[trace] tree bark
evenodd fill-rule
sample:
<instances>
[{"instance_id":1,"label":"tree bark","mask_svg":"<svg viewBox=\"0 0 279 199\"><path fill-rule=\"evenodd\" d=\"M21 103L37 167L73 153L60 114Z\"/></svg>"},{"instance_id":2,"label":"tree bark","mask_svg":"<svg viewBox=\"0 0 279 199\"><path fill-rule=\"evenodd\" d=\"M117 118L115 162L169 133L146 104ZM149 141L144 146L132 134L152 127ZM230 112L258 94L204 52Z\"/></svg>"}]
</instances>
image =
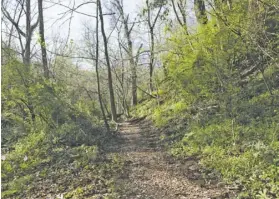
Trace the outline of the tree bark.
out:
<instances>
[{"instance_id":1,"label":"tree bark","mask_svg":"<svg viewBox=\"0 0 279 199\"><path fill-rule=\"evenodd\" d=\"M160 15L164 4L160 4L159 7L154 19L153 21L151 16L152 14L151 12L152 6L149 2L149 0L146 0L147 12L147 21L149 30L151 47L150 48L150 54L149 71L149 84L150 94L152 93L154 89L153 80L154 65L155 55L155 43L154 32L155 26Z\"/></svg>"},{"instance_id":2,"label":"tree bark","mask_svg":"<svg viewBox=\"0 0 279 199\"><path fill-rule=\"evenodd\" d=\"M129 20L129 15L125 16L125 14L123 8L123 4L119 1L121 0L115 0L114 4L120 15L122 22L124 26L124 31L127 44L128 45L127 52L129 59L131 71L132 87L132 104L133 106L137 104L137 77L136 64L134 60L133 51L133 44L131 38L131 32L133 28L134 24L134 23L132 24L130 28L129 28L128 24Z\"/></svg>"},{"instance_id":3,"label":"tree bark","mask_svg":"<svg viewBox=\"0 0 279 199\"><path fill-rule=\"evenodd\" d=\"M38 25L39 21L39 17L37 20L32 26L31 23L31 0L26 0L26 31L25 36L26 40L24 52L24 63L28 68L27 67L28 71L30 69L31 59L31 42L33 33L35 29Z\"/></svg>"},{"instance_id":4,"label":"tree bark","mask_svg":"<svg viewBox=\"0 0 279 199\"><path fill-rule=\"evenodd\" d=\"M39 25L40 43L42 56L42 60L44 73L44 77L48 79L49 77L49 73L47 57L46 44L45 42L44 29L43 5L43 0L38 0L39 19Z\"/></svg>"},{"instance_id":5,"label":"tree bark","mask_svg":"<svg viewBox=\"0 0 279 199\"><path fill-rule=\"evenodd\" d=\"M118 44L119 50L121 61L121 79L119 79L119 81L121 85L122 93L123 93L122 96L122 104L123 110L127 117L128 116L129 118L129 107L127 103L126 97L127 95L125 91L124 81L125 79L125 69L123 55L121 46L120 35L120 31L118 31Z\"/></svg>"},{"instance_id":6,"label":"tree bark","mask_svg":"<svg viewBox=\"0 0 279 199\"><path fill-rule=\"evenodd\" d=\"M206 14L206 10L204 0L194 0L194 7L196 18L199 24L204 25L208 23L208 19Z\"/></svg>"},{"instance_id":7,"label":"tree bark","mask_svg":"<svg viewBox=\"0 0 279 199\"><path fill-rule=\"evenodd\" d=\"M137 76L136 65L134 61L133 52L132 42L130 37L130 33L128 38L127 36L128 44L129 54L130 60L129 58L130 63L132 76L131 75L132 79L132 104L133 106L137 105Z\"/></svg>"},{"instance_id":8,"label":"tree bark","mask_svg":"<svg viewBox=\"0 0 279 199\"><path fill-rule=\"evenodd\" d=\"M100 87L99 72L99 39L98 30L99 32L99 27L98 10L98 6L99 1L97 0L96 11L96 16L97 14L96 21L96 52L95 67L97 79L98 98L99 100L100 108L102 113L105 126L107 130L108 133L110 130L109 124L108 124L104 109L102 101L101 91Z\"/></svg>"},{"instance_id":9,"label":"tree bark","mask_svg":"<svg viewBox=\"0 0 279 199\"><path fill-rule=\"evenodd\" d=\"M26 41L25 48L24 59L24 63L29 67L31 60L30 62L31 46L30 48L31 40L31 9L30 0L26 0Z\"/></svg>"},{"instance_id":10,"label":"tree bark","mask_svg":"<svg viewBox=\"0 0 279 199\"><path fill-rule=\"evenodd\" d=\"M112 77L111 70L110 61L108 51L108 45L106 36L104 28L104 23L102 10L102 6L100 0L96 0L98 1L99 14L101 26L101 30L103 38L105 54L106 64L107 62L108 76L108 83L110 98L110 104L112 119L113 121L117 121L117 117L116 110L114 94L113 87Z\"/></svg>"},{"instance_id":11,"label":"tree bark","mask_svg":"<svg viewBox=\"0 0 279 199\"><path fill-rule=\"evenodd\" d=\"M180 25L185 31L188 36L189 34L187 25L187 21L186 16L187 16L186 9L186 0L179 0L175 6L175 0L171 0L171 2L173 9L175 15L177 20ZM177 8L178 6L178 10Z\"/></svg>"},{"instance_id":12,"label":"tree bark","mask_svg":"<svg viewBox=\"0 0 279 199\"><path fill-rule=\"evenodd\" d=\"M155 46L154 41L154 35L153 28L150 28L151 44L150 56L149 71L150 75L149 73L149 79L150 77L149 81L150 93L152 93L154 89L153 84L153 78L154 62L154 44Z\"/></svg>"}]
</instances>

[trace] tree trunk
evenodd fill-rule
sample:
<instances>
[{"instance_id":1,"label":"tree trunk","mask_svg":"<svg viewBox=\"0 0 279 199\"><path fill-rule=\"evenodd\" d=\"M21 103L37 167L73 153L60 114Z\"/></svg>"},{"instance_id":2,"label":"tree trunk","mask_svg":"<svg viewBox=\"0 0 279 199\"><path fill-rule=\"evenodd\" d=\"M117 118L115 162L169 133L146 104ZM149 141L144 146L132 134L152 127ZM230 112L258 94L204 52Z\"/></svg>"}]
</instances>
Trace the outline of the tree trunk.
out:
<instances>
[{"instance_id":1,"label":"tree trunk","mask_svg":"<svg viewBox=\"0 0 279 199\"><path fill-rule=\"evenodd\" d=\"M185 2L186 0L182 0L178 1L176 5L175 4L174 0L171 0L172 7L177 20L180 25L185 31L188 36L189 34L187 24L187 20L186 16L187 18L186 7L186 2ZM183 6L183 1L184 1L184 5ZM178 7L178 9L176 8ZM180 12L180 16L179 14ZM177 7L176 6L177 4Z\"/></svg>"},{"instance_id":2,"label":"tree trunk","mask_svg":"<svg viewBox=\"0 0 279 199\"><path fill-rule=\"evenodd\" d=\"M154 62L155 57L154 46L155 46L154 42L155 44L154 32L155 26L160 15L164 4L163 3L159 5L158 10L155 16L154 20L152 20L152 15L151 11L152 7L148 0L146 0L147 12L147 21L149 30L151 46L150 49L150 55L149 72L149 84L150 94L154 91L153 80Z\"/></svg>"},{"instance_id":3,"label":"tree trunk","mask_svg":"<svg viewBox=\"0 0 279 199\"><path fill-rule=\"evenodd\" d=\"M134 60L133 51L133 44L131 38L131 32L134 24L129 28L128 24L129 20L128 21L129 17L128 16L126 17L124 12L122 2L121 4L120 0L115 0L115 4L119 13L124 26L124 31L126 39L128 45L127 52L129 59L131 71L132 87L132 104L133 106L137 104L137 77L136 64Z\"/></svg>"},{"instance_id":4,"label":"tree trunk","mask_svg":"<svg viewBox=\"0 0 279 199\"><path fill-rule=\"evenodd\" d=\"M154 62L154 44L155 46L154 41L155 43L154 39L154 35L153 28L150 28L151 44L150 56L149 71L149 83L150 93L152 93L154 89L153 82L153 78Z\"/></svg>"},{"instance_id":5,"label":"tree trunk","mask_svg":"<svg viewBox=\"0 0 279 199\"><path fill-rule=\"evenodd\" d=\"M97 0L98 2L99 13L101 25L101 30L103 38L105 54L106 61L107 65L108 73L108 83L110 98L110 106L111 110L112 118L113 121L117 121L117 117L116 110L114 94L113 87L112 78L110 62L109 57L108 51L107 40L104 28L104 23L102 11L102 6L100 0Z\"/></svg>"},{"instance_id":6,"label":"tree trunk","mask_svg":"<svg viewBox=\"0 0 279 199\"><path fill-rule=\"evenodd\" d=\"M48 68L47 55L45 39L44 32L44 26L43 9L43 0L38 0L39 19L39 25L40 43L42 56L42 60L44 72L44 77L48 79L49 77L49 72Z\"/></svg>"},{"instance_id":7,"label":"tree trunk","mask_svg":"<svg viewBox=\"0 0 279 199\"><path fill-rule=\"evenodd\" d=\"M104 109L102 101L100 85L99 74L99 69L98 71L99 63L99 37L98 33L99 27L98 10L98 6L99 1L97 1L96 12L97 17L96 18L96 54L95 67L96 71L97 81L98 97L101 111L102 113L105 126L108 132L110 131L109 124L108 124Z\"/></svg>"},{"instance_id":8,"label":"tree trunk","mask_svg":"<svg viewBox=\"0 0 279 199\"><path fill-rule=\"evenodd\" d=\"M130 68L131 66L132 87L132 104L134 107L137 103L137 75L136 66L134 61L133 52L132 42L130 36L130 34L128 32L128 27L126 23L125 28L128 45L129 56Z\"/></svg>"},{"instance_id":9,"label":"tree trunk","mask_svg":"<svg viewBox=\"0 0 279 199\"><path fill-rule=\"evenodd\" d=\"M208 23L208 19L206 14L206 10L204 0L194 0L194 8L196 17L199 24L204 25Z\"/></svg>"},{"instance_id":10,"label":"tree trunk","mask_svg":"<svg viewBox=\"0 0 279 199\"><path fill-rule=\"evenodd\" d=\"M30 0L26 0L26 41L25 46L24 59L24 63L29 71L31 60L31 39L32 35L31 30L31 5Z\"/></svg>"},{"instance_id":11,"label":"tree trunk","mask_svg":"<svg viewBox=\"0 0 279 199\"><path fill-rule=\"evenodd\" d=\"M123 110L125 114L125 115L129 117L129 107L127 103L126 97L127 95L125 91L124 81L125 79L125 69L123 55L121 46L120 37L120 32L118 32L118 45L120 54L121 62L121 78L120 82L123 95L122 96L122 104Z\"/></svg>"}]
</instances>

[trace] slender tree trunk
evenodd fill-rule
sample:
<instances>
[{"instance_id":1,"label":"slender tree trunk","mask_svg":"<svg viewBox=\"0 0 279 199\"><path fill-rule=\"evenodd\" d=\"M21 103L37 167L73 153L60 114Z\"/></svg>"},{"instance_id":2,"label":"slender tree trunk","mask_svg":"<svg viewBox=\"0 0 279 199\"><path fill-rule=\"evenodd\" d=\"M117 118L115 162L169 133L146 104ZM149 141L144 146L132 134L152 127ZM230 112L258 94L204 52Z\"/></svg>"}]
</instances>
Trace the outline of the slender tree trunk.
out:
<instances>
[{"instance_id":1,"label":"slender tree trunk","mask_svg":"<svg viewBox=\"0 0 279 199\"><path fill-rule=\"evenodd\" d=\"M132 66L132 104L133 106L137 105L137 82L136 67L134 66Z\"/></svg>"},{"instance_id":2,"label":"slender tree trunk","mask_svg":"<svg viewBox=\"0 0 279 199\"><path fill-rule=\"evenodd\" d=\"M101 30L103 38L106 62L107 63L108 75L108 83L110 98L110 106L111 110L112 118L113 121L117 121L117 117L116 110L114 94L113 87L112 78L110 62L109 57L108 51L107 40L104 28L104 23L102 11L102 6L100 0L96 0L98 1L99 13L101 25Z\"/></svg>"},{"instance_id":3,"label":"slender tree trunk","mask_svg":"<svg viewBox=\"0 0 279 199\"><path fill-rule=\"evenodd\" d=\"M26 0L26 12L25 10L26 16L26 31L25 36L26 40L24 52L24 59L23 61L26 66L28 71L30 70L31 58L31 44L32 36L33 32L37 26L39 21L39 16L35 23L31 25L31 0Z\"/></svg>"},{"instance_id":4,"label":"slender tree trunk","mask_svg":"<svg viewBox=\"0 0 279 199\"><path fill-rule=\"evenodd\" d=\"M150 93L152 93L154 89L153 82L153 78L154 62L154 44L155 46L154 41L155 43L154 39L154 35L153 28L150 28L151 44L150 58L149 69L149 83Z\"/></svg>"},{"instance_id":5,"label":"slender tree trunk","mask_svg":"<svg viewBox=\"0 0 279 199\"><path fill-rule=\"evenodd\" d=\"M204 25L208 23L208 19L207 17L205 5L204 0L194 0L194 8L196 17L199 24Z\"/></svg>"},{"instance_id":6,"label":"slender tree trunk","mask_svg":"<svg viewBox=\"0 0 279 199\"><path fill-rule=\"evenodd\" d=\"M120 54L121 62L121 78L120 82L123 95L122 98L122 104L123 110L126 116L129 116L129 109L126 98L127 95L126 95L124 83L125 77L125 70L123 55L121 46L120 37L120 31L118 34L118 45Z\"/></svg>"},{"instance_id":7,"label":"slender tree trunk","mask_svg":"<svg viewBox=\"0 0 279 199\"><path fill-rule=\"evenodd\" d=\"M25 65L27 71L30 72L31 56L31 42L32 36L31 19L31 0L26 0L26 40L24 52L24 59L23 61ZM34 112L34 107L31 101L31 94L27 90L28 108L29 108L32 120L34 122L36 118L36 116ZM28 85L27 87L29 87Z\"/></svg>"},{"instance_id":8,"label":"slender tree trunk","mask_svg":"<svg viewBox=\"0 0 279 199\"><path fill-rule=\"evenodd\" d=\"M132 73L131 77L132 81L132 104L134 107L137 103L137 75L136 66L134 61L133 52L132 42L130 37L130 33L129 35L127 27L126 25L126 35L128 43L129 56L129 60L131 68L131 73Z\"/></svg>"},{"instance_id":9,"label":"slender tree trunk","mask_svg":"<svg viewBox=\"0 0 279 199\"><path fill-rule=\"evenodd\" d=\"M128 21L124 21L125 32L126 38L128 45L128 52L130 65L131 69L132 89L132 104L134 107L137 103L137 75L136 66L133 55L133 48L131 38L130 32L128 28ZM123 20L125 20L124 17L124 12L123 15Z\"/></svg>"},{"instance_id":10,"label":"slender tree trunk","mask_svg":"<svg viewBox=\"0 0 279 199\"><path fill-rule=\"evenodd\" d=\"M43 9L43 0L38 0L39 19L39 25L40 43L42 55L42 60L44 72L44 76L45 78L49 78L49 73L48 66L47 55L45 39L44 32L44 26Z\"/></svg>"},{"instance_id":11,"label":"slender tree trunk","mask_svg":"<svg viewBox=\"0 0 279 199\"><path fill-rule=\"evenodd\" d=\"M152 93L154 89L153 82L154 61L155 60L154 43L155 43L154 32L155 26L160 15L164 4L159 5L159 7L154 19L152 21L152 15L151 11L152 7L148 0L146 0L147 12L147 21L149 30L151 46L150 49L150 55L149 72L149 80L150 94Z\"/></svg>"},{"instance_id":12,"label":"slender tree trunk","mask_svg":"<svg viewBox=\"0 0 279 199\"><path fill-rule=\"evenodd\" d=\"M125 14L123 8L123 2L119 0L115 0L115 4L119 13L124 26L124 31L126 39L128 45L127 52L129 59L131 71L132 87L132 104L133 106L137 104L137 77L136 64L134 60L133 51L133 45L131 37L131 32L133 28L134 24L133 23L129 29L128 23L129 21L129 16L125 16Z\"/></svg>"},{"instance_id":13,"label":"slender tree trunk","mask_svg":"<svg viewBox=\"0 0 279 199\"><path fill-rule=\"evenodd\" d=\"M19 3L22 3L22 8L19 12L19 16L17 20L15 18L15 14L13 19L5 8L2 9L3 11L4 16L9 20L16 29L19 36L19 43L21 47L21 53L23 60L23 62L26 66L26 70L30 72L31 56L31 45L32 35L34 30L37 26L39 21L39 17L35 23L31 25L31 19L32 21L31 12L31 0L27 0ZM26 22L25 27L25 32L21 30L20 26L19 28L19 23L24 10L25 22ZM25 39L25 43L24 45L21 39L23 36Z\"/></svg>"},{"instance_id":14,"label":"slender tree trunk","mask_svg":"<svg viewBox=\"0 0 279 199\"><path fill-rule=\"evenodd\" d=\"M181 0L177 2L177 7L176 6L174 0L171 0L172 5L174 13L178 22L180 25L185 31L188 36L189 34L187 24L187 17L186 19L187 15L186 10L185 6L186 8L186 4L184 1L184 6L183 4L183 0ZM179 15L179 11L180 12L182 19L182 21ZM185 1L187 1L185 0L184 0ZM178 7L178 10L177 8Z\"/></svg>"},{"instance_id":15,"label":"slender tree trunk","mask_svg":"<svg viewBox=\"0 0 279 199\"><path fill-rule=\"evenodd\" d=\"M28 73L30 72L31 58L31 45L32 35L35 28L37 27L39 20L38 20L33 24L31 26L31 19L32 21L31 12L31 0L25 0L25 3L23 0L22 9L19 14L19 18L15 21L15 17L13 18L10 16L8 12L4 8L4 14L7 18L13 25L16 29L19 36L19 42L21 47L22 53L23 62ZM27 89L27 99L26 106L27 106L29 110L31 115L32 121L35 121L36 116L35 112L35 108L32 103L31 96L31 95L28 89L29 87L28 83L24 84ZM21 30L20 26L19 28L19 23L22 13L23 9L24 10L25 22L26 22L25 26L25 32ZM23 43L21 39L21 36L25 37L25 46Z\"/></svg>"},{"instance_id":16,"label":"slender tree trunk","mask_svg":"<svg viewBox=\"0 0 279 199\"><path fill-rule=\"evenodd\" d=\"M98 9L99 4L98 6L99 1L97 1L96 12L97 17L96 18L96 51L95 49L96 53L95 66L96 71L97 81L98 97L101 110L102 113L105 126L108 132L110 131L109 124L108 124L104 109L102 101L101 91L100 87L99 72L98 68L99 66L99 37L98 33L99 29Z\"/></svg>"},{"instance_id":17,"label":"slender tree trunk","mask_svg":"<svg viewBox=\"0 0 279 199\"><path fill-rule=\"evenodd\" d=\"M182 1L179 7L182 17L184 26L184 30L185 29L187 34L188 34L187 25L187 17L186 19L187 16L186 11L186 7L182 7Z\"/></svg>"},{"instance_id":18,"label":"slender tree trunk","mask_svg":"<svg viewBox=\"0 0 279 199\"><path fill-rule=\"evenodd\" d=\"M24 60L24 64L28 67L28 71L29 71L31 60L31 39L32 35L31 30L31 5L30 0L26 0L26 41L25 45Z\"/></svg>"}]
</instances>

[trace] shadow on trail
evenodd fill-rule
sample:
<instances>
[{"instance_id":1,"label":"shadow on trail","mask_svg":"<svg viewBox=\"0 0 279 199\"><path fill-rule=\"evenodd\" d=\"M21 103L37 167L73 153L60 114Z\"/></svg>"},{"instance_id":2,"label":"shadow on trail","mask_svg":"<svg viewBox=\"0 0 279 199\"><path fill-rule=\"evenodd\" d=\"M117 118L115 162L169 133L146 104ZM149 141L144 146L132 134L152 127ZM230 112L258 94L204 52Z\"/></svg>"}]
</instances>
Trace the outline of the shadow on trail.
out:
<instances>
[{"instance_id":1,"label":"shadow on trail","mask_svg":"<svg viewBox=\"0 0 279 199\"><path fill-rule=\"evenodd\" d=\"M152 127L151 122L146 121L144 116L143 118L139 118L127 121L119 124L118 131L116 134L116 137L115 144L110 146L106 146L105 148L105 152L108 153L116 153L135 152L139 152L154 151L162 150L160 138L160 134L155 131L154 132L155 127Z\"/></svg>"},{"instance_id":2,"label":"shadow on trail","mask_svg":"<svg viewBox=\"0 0 279 199\"><path fill-rule=\"evenodd\" d=\"M137 198L148 199L146 198L162 199L186 198L193 199L213 199L229 198L229 190L224 187L212 186L206 186L206 183L202 176L197 160L193 159L189 159L183 162L180 162L167 155L166 148L160 138L161 132L153 126L152 123L144 118L140 118L121 123L119 126L119 131L116 137L115 144L107 145L105 152L108 155L118 154L124 161L124 172L117 180L116 187L121 197L129 199Z\"/></svg>"}]
</instances>

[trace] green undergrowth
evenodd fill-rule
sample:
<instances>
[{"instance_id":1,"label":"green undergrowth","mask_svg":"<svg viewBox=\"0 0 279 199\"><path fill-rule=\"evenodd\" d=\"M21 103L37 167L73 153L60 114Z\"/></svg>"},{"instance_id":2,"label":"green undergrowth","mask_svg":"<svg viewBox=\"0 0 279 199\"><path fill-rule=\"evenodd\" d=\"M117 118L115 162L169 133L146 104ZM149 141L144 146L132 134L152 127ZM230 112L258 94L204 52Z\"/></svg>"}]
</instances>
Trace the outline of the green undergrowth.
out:
<instances>
[{"instance_id":1,"label":"green undergrowth","mask_svg":"<svg viewBox=\"0 0 279 199\"><path fill-rule=\"evenodd\" d=\"M248 46L244 41L231 34L229 29L224 28L220 30L215 24L214 19L210 24L200 29L197 34L187 35L179 31L172 35L169 45L172 50L165 57L167 73L165 75L166 81L158 87L165 92L153 92L158 94L155 98L143 101L133 113L137 116L145 115L153 120L155 125L161 128L165 135L160 136L166 141L172 155L180 159L186 159L190 157L195 157L205 172L217 172L228 185L235 188L239 198L247 198L266 199L279 198L279 84L278 80L279 74L278 67L275 62L261 63L266 69L249 74L245 74L251 65L246 65L252 55L266 57L253 45Z\"/></svg>"},{"instance_id":2,"label":"green undergrowth","mask_svg":"<svg viewBox=\"0 0 279 199\"><path fill-rule=\"evenodd\" d=\"M47 80L31 72L27 72L24 65L15 59L12 59L2 66L2 71L5 75L2 79L2 114L1 120L2 140L1 183L2 198L44 198L55 197L62 194L68 198L86 198L100 193L101 194L111 195L114 191L114 180L119 174L122 169L122 161L117 157L112 157L108 158L103 152L105 147L115 143L115 136L107 132L103 126L103 122L99 119L101 115L96 102L89 98L85 91L75 87L70 86L63 81Z\"/></svg>"},{"instance_id":3,"label":"green undergrowth","mask_svg":"<svg viewBox=\"0 0 279 199\"><path fill-rule=\"evenodd\" d=\"M31 144L28 140L28 147L24 144L17 146L15 150L5 155L6 159L2 163L2 198L42 198L49 195L56 196L63 194L65 198L84 198L98 194L115 195L114 181L122 171L123 162L119 157L115 156L108 158L103 155L96 145L88 146L84 145L76 146L55 145L51 146L41 140L42 136L38 136L33 139ZM21 151L23 145L26 150Z\"/></svg>"},{"instance_id":4,"label":"green undergrowth","mask_svg":"<svg viewBox=\"0 0 279 199\"><path fill-rule=\"evenodd\" d=\"M166 126L169 122L170 121L174 119L181 118L185 119L186 118L188 113L186 111L189 105L186 101L180 98L176 94L172 95L171 95L169 90L168 94L162 90L157 91L159 92L153 92L156 96L156 98L152 98L148 100L145 100L132 110L132 115L135 117L144 117L146 116L155 123L156 126L161 127ZM166 90L171 89L166 87Z\"/></svg>"},{"instance_id":5,"label":"green undergrowth","mask_svg":"<svg viewBox=\"0 0 279 199\"><path fill-rule=\"evenodd\" d=\"M122 161L118 156L106 157L103 151L104 142L108 146L114 140L113 136L105 133L104 129L86 125L82 127L76 125L74 121L67 125L65 124L55 129L51 129L46 126L44 128L40 127L38 131L34 130L18 140L6 150L1 150L5 158L1 163L2 185L2 198L43 198L49 196L56 196L64 194L64 198L84 198L100 194L113 195L115 190L114 187L114 180L122 171ZM78 187L82 188L83 192L77 191Z\"/></svg>"},{"instance_id":6,"label":"green undergrowth","mask_svg":"<svg viewBox=\"0 0 279 199\"><path fill-rule=\"evenodd\" d=\"M239 194L238 198L259 198L263 199L279 197L279 114L278 103L279 89L273 89L273 96L265 89L263 80L259 77L256 87L247 87L247 89L234 94L229 102L223 99L219 101L218 105L208 105L208 102L189 105L181 100L179 102L168 100L160 104L156 104L156 100L147 101L138 107L138 114L145 114L150 117L158 127L165 129L165 134L161 137L169 142L178 134L185 136L177 138L169 149L171 154L175 157L185 159L191 157L195 157L200 160L199 164L204 168L205 172L218 172L222 177L225 182L231 186L236 187Z\"/></svg>"}]
</instances>

